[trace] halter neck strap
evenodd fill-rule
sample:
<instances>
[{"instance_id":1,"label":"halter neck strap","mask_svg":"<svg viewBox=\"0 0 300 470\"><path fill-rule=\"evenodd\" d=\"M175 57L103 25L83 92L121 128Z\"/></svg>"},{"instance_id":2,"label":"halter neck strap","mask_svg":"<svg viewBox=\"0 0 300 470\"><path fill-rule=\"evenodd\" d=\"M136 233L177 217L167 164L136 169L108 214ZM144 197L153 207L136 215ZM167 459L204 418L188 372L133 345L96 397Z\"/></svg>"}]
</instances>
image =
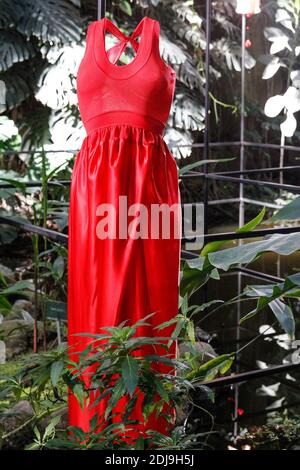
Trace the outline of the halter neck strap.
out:
<instances>
[{"instance_id":1,"label":"halter neck strap","mask_svg":"<svg viewBox=\"0 0 300 470\"><path fill-rule=\"evenodd\" d=\"M130 42L134 49L137 53L140 43L135 40L140 34L143 29L144 23L144 18L140 21L132 33L128 36L118 29L118 27L111 21L105 17L104 20L104 34L108 30L121 41L106 51L109 60L115 65L119 59L126 48L128 42Z\"/></svg>"}]
</instances>

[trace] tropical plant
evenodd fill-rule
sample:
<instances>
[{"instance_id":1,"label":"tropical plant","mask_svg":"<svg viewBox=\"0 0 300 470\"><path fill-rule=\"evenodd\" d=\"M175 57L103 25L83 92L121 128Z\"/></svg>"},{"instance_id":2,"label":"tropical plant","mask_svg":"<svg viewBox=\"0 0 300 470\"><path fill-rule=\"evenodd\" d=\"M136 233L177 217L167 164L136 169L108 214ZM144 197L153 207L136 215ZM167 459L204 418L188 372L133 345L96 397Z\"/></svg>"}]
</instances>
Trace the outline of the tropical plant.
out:
<instances>
[{"instance_id":1,"label":"tropical plant","mask_svg":"<svg viewBox=\"0 0 300 470\"><path fill-rule=\"evenodd\" d=\"M14 1L1 0L2 19L0 24L2 39L2 53L0 57L0 79L4 85L5 100L2 111L10 115L16 107L21 111L16 123L22 136L22 149L44 145L47 150L58 148L68 150L78 148L84 133L77 106L76 87L76 73L85 48L85 35L88 21L92 19L92 14L80 17L80 2L70 0L22 1ZM120 25L124 23L126 31L134 27L138 16L146 15L159 19L161 26L161 41L160 45L162 58L176 70L177 76L176 91L165 138L168 143L185 144L192 144L197 137L197 132L204 130L203 86L205 82L203 54L205 47L205 35L203 27L205 12L196 10L190 1L144 1L136 0L133 5L127 1L118 2L112 1L107 3L107 14ZM234 25L236 18L233 3L213 2L213 21L217 34L212 45L212 72L214 80L221 80L227 70L227 80L231 70L240 71L239 29ZM173 150L177 158L189 156L192 150L187 147ZM227 106L221 97L212 95L216 113L218 107ZM255 62L247 51L247 67L253 67ZM60 158L69 159L69 153L61 153ZM235 103L231 109L236 110Z\"/></svg>"},{"instance_id":2,"label":"tropical plant","mask_svg":"<svg viewBox=\"0 0 300 470\"><path fill-rule=\"evenodd\" d=\"M175 407L185 402L187 398L191 400L190 391L195 391L213 400L213 393L200 383L205 378L218 373L225 373L230 367L233 358L223 356L200 367L198 362L195 367L192 360L187 361L154 354L141 355L137 352L146 347L158 345L166 348L165 340L170 338L136 336L137 327L147 325L147 321L153 313L131 326L125 326L125 321L116 327L104 327L105 334L84 334L91 339L87 347L80 354L76 361L69 359L75 354L64 343L57 350L35 355L26 361L14 377L1 376L0 397L7 404L11 401L17 401L25 398L30 401L34 414L26 423L22 423L21 428L31 425L35 436L33 443L27 447L31 449L52 448L98 449L111 448L152 448L156 446L167 449L182 449L188 446L202 446L201 438L207 437L207 433L186 433L183 428L172 428L169 437L149 429L146 434L129 443L123 440L127 433L136 422L130 419L130 413L140 393L144 393L142 407L145 423L152 412L162 413L163 404ZM58 435L57 439L55 428L59 421L57 414L43 433L39 428L39 420L62 410L66 405L66 388L71 389L81 406L86 406L86 398L94 396L89 405L90 410L104 398L108 398L105 414L105 421L114 416L114 406L121 397L128 397L128 402L120 422L103 427L102 418L95 413L91 421L88 433L77 427L69 427ZM153 363L166 365L170 372L162 373L153 367ZM4 442L21 429L15 429L1 435ZM92 379L87 381L87 373L93 369ZM167 413L165 417L168 423L171 418ZM170 373L176 369L178 374Z\"/></svg>"},{"instance_id":3,"label":"tropical plant","mask_svg":"<svg viewBox=\"0 0 300 470\"><path fill-rule=\"evenodd\" d=\"M298 70L300 49L298 45L300 4L298 0L293 0L287 1L277 0L273 5L274 20L277 26L271 26L265 27L264 32L265 36L271 43L269 61L265 68L262 79L270 79L282 68L286 69L286 86L283 94L273 96L268 99L265 106L265 112L268 117L276 117L283 111L286 117L280 126L283 137L292 137L296 129L297 125L294 115L300 108L300 93L299 89L300 85L300 70Z\"/></svg>"}]
</instances>

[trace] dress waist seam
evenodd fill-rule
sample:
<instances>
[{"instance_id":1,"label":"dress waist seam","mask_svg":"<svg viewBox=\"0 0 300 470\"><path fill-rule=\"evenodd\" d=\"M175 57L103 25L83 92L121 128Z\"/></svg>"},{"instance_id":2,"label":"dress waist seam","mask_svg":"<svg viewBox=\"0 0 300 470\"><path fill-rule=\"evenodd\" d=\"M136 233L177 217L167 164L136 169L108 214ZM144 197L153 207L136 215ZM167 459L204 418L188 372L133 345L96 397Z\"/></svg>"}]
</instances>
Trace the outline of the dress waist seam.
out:
<instances>
[{"instance_id":1,"label":"dress waist seam","mask_svg":"<svg viewBox=\"0 0 300 470\"><path fill-rule=\"evenodd\" d=\"M136 113L132 111L122 111L111 111L100 114L86 120L83 123L88 134L99 128L112 126L115 125L127 125L135 127L139 127L150 130L155 133L163 134L165 128L165 124L158 120L154 118L147 115L143 114Z\"/></svg>"}]
</instances>

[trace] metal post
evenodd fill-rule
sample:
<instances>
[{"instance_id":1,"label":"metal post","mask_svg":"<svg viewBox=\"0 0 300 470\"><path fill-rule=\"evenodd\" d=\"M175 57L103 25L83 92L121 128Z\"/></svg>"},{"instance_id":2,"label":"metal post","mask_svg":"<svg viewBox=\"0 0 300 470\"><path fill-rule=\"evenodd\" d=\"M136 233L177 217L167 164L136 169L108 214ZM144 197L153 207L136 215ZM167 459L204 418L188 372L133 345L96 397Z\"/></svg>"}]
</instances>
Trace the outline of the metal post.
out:
<instances>
[{"instance_id":1,"label":"metal post","mask_svg":"<svg viewBox=\"0 0 300 470\"><path fill-rule=\"evenodd\" d=\"M98 0L97 13L97 19L99 20L104 17L105 17L106 9L106 0Z\"/></svg>"},{"instance_id":2,"label":"metal post","mask_svg":"<svg viewBox=\"0 0 300 470\"><path fill-rule=\"evenodd\" d=\"M211 0L206 0L206 24L205 28L206 34L206 42L205 65L205 119L204 142L203 157L206 161L209 157L209 151L210 129L210 98L209 94L210 80L210 54L211 32ZM208 196L208 182L205 177L203 181L204 183L204 234L208 233L207 232L207 218ZM207 173L207 164L204 167L204 173Z\"/></svg>"},{"instance_id":3,"label":"metal post","mask_svg":"<svg viewBox=\"0 0 300 470\"><path fill-rule=\"evenodd\" d=\"M242 43L241 47L242 51L241 76L241 100L240 123L240 143L241 141L240 150L240 170L242 173L245 169L245 147L244 143L245 137L245 52L246 30L246 17L244 13L242 16ZM241 182L239 189L239 196L240 200L239 211L239 225L240 227L245 224L244 217L244 186Z\"/></svg>"},{"instance_id":4,"label":"metal post","mask_svg":"<svg viewBox=\"0 0 300 470\"><path fill-rule=\"evenodd\" d=\"M241 99L240 122L240 172L245 171L245 147L244 143L245 137L245 52L246 30L246 15L242 14L242 24L241 65ZM239 430L238 418L239 398L239 384L234 385L234 425L233 434L235 438L238 436ZM242 180L239 186L239 227L243 226L245 222L244 188ZM236 346L238 351L240 345L240 332L241 302L237 302L237 309ZM240 296L242 289L242 275L240 271L238 273L238 295ZM239 373L239 366L237 361L236 369L236 373ZM243 244L241 238L239 241L239 245Z\"/></svg>"},{"instance_id":5,"label":"metal post","mask_svg":"<svg viewBox=\"0 0 300 470\"><path fill-rule=\"evenodd\" d=\"M61 330L60 321L58 318L56 321L56 327L57 335L58 345L61 345Z\"/></svg>"},{"instance_id":6,"label":"metal post","mask_svg":"<svg viewBox=\"0 0 300 470\"><path fill-rule=\"evenodd\" d=\"M210 98L209 94L210 80L210 54L211 32L211 0L206 0L206 23L205 27L206 37L205 69L205 125L204 134L203 155L203 159L206 160L209 158L210 124ZM205 236L208 232L208 216L207 212L208 208L208 180L206 177L208 170L207 164L205 164L203 168L204 177L203 180L203 202L204 206L203 223L203 233ZM202 299L204 303L207 301L208 293L208 287L206 283L202 290Z\"/></svg>"}]
</instances>

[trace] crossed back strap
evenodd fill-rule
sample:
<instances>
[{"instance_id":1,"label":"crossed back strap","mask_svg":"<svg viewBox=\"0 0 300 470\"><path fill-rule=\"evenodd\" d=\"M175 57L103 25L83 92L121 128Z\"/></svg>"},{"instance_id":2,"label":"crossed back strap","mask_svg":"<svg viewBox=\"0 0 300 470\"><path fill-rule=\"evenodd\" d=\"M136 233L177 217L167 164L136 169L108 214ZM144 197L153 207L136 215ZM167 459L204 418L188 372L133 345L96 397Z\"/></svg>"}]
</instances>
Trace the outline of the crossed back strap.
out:
<instances>
[{"instance_id":1,"label":"crossed back strap","mask_svg":"<svg viewBox=\"0 0 300 470\"><path fill-rule=\"evenodd\" d=\"M104 27L104 39L106 30L108 30L116 37L120 40L120 42L108 49L106 52L109 59L115 65L119 59L126 48L129 41L137 53L140 43L135 39L143 32L144 24L144 18L140 21L132 33L128 36L118 29L118 27L111 21L107 18L105 18Z\"/></svg>"}]
</instances>

